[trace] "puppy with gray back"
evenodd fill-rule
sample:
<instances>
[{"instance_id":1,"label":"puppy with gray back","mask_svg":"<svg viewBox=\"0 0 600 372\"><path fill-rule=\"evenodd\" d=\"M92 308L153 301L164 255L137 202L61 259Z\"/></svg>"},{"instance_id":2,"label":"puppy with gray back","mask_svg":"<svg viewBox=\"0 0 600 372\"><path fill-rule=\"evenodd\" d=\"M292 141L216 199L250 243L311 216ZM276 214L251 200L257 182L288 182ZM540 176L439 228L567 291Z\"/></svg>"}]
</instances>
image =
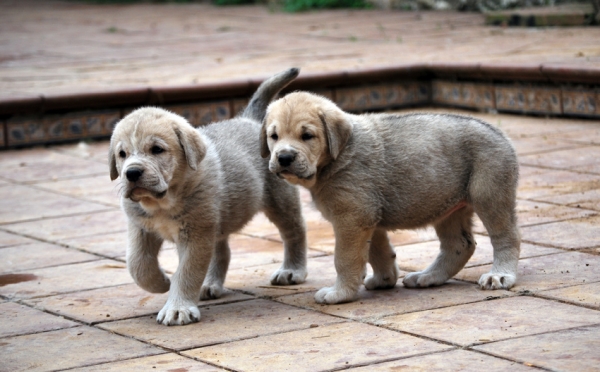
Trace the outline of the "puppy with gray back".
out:
<instances>
[{"instance_id":1,"label":"puppy with gray back","mask_svg":"<svg viewBox=\"0 0 600 372\"><path fill-rule=\"evenodd\" d=\"M298 75L298 69L290 69L263 82L241 115L230 120L195 129L182 117L158 108L140 108L122 119L115 128L111 140L109 154L111 180L121 177L122 207L129 218L127 256L128 268L137 285L150 292L161 293L169 291L168 300L157 316L157 322L167 325L194 323L201 319L197 300L216 298L221 295L230 259L228 236L242 228L257 212L262 211L278 228L284 243L284 262L271 278L271 284L284 285L304 282L306 275L306 237L298 191L295 187L287 184L268 171L268 161L261 158L258 137L267 106L274 96ZM179 259L178 268L170 280L159 266L157 256L164 240L176 243Z\"/></svg>"},{"instance_id":2,"label":"puppy with gray back","mask_svg":"<svg viewBox=\"0 0 600 372\"><path fill-rule=\"evenodd\" d=\"M440 241L440 253L433 263L423 271L407 274L402 283L408 287L424 287L442 284L461 270L474 252L475 244L471 230L473 212L477 213L488 232L494 249L493 268L481 277L479 283L482 289L509 289L515 284L520 247L520 237L516 223L515 206L518 169L516 154L509 140L499 129L477 119L458 115L420 114L399 115L387 114L354 115L344 112L326 98L303 92L295 92L274 102L268 107L260 138L262 157L270 157L269 170L292 184L302 185L310 191L316 206L332 224L335 232L335 266L338 275L334 286L320 289L314 297L318 303L340 303L354 300L362 280L367 289L395 287L399 274L394 251L387 237L387 230L420 228L433 224ZM373 267L373 275L365 279L367 261Z\"/></svg>"}]
</instances>

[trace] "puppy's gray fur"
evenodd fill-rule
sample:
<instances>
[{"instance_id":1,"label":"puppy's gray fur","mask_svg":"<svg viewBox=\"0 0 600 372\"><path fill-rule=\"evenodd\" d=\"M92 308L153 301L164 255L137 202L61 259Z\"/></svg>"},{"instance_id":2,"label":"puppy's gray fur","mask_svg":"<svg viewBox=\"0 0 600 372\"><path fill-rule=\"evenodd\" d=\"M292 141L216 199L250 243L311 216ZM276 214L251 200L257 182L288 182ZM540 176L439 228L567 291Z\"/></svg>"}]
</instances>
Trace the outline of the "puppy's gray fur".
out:
<instances>
[{"instance_id":1,"label":"puppy's gray fur","mask_svg":"<svg viewBox=\"0 0 600 372\"><path fill-rule=\"evenodd\" d=\"M109 154L111 180L121 177L123 209L129 218L129 243L127 249L127 262L129 271L137 284L148 291L160 293L169 291L168 300L157 316L157 322L167 325L184 324L199 321L198 299L218 298L221 294L230 259L228 236L239 230L261 209L278 228L284 242L284 262L271 278L271 284L284 285L304 282L306 275L306 236L297 189L279 179L268 171L268 161L261 158L257 140L267 105L278 92L297 76L298 69L290 69L267 80L260 86L242 115L230 120L195 129L182 117L158 108L144 108L134 111L118 123L112 135ZM170 280L159 267L157 256L164 240L176 242L180 264Z\"/></svg>"},{"instance_id":2,"label":"puppy's gray fur","mask_svg":"<svg viewBox=\"0 0 600 372\"><path fill-rule=\"evenodd\" d=\"M261 146L263 157L270 157L270 170L291 183L306 186L310 191L316 206L333 225L336 239L335 250L335 264L338 275L335 285L318 291L314 297L318 303L338 303L354 300L364 276L367 261L372 265L374 274L363 282L367 289L394 287L399 274L394 253L387 236L387 230L418 228L433 224L441 243L440 254L426 270L407 275L403 282L406 287L423 287L442 284L461 270L474 252L475 244L471 230L473 212L477 213L489 233L494 249L493 269L478 280L483 289L511 288L516 281L520 239L516 223L515 204L518 170L516 154L509 140L500 130L480 120L457 115L421 114L400 115L380 114L354 115L344 112L326 98L303 92L295 92L269 105L261 134Z\"/></svg>"}]
</instances>

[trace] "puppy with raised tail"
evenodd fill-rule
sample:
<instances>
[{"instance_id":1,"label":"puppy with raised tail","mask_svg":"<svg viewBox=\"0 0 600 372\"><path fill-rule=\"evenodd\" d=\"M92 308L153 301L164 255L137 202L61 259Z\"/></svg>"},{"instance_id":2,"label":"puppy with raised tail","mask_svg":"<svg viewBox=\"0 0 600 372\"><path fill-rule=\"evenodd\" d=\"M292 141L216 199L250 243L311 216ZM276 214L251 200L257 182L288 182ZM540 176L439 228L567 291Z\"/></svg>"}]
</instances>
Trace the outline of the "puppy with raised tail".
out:
<instances>
[{"instance_id":1,"label":"puppy with raised tail","mask_svg":"<svg viewBox=\"0 0 600 372\"><path fill-rule=\"evenodd\" d=\"M198 300L216 298L221 295L230 259L228 236L242 228L257 212L262 211L278 228L284 243L284 259L282 267L271 276L271 284L286 285L303 282L306 277L306 233L297 189L268 172L268 161L261 158L258 137L267 106L275 95L298 75L298 69L290 69L263 82L252 98L248 106L239 117L197 129L193 128L184 118L159 108L140 108L122 119L116 126L111 139L109 154L110 179L121 178L122 196L122 207L129 218L127 256L128 268L136 283L145 290L156 293L169 292L168 300L157 316L157 322L167 325L182 325L200 320ZM180 264L170 280L159 266L157 256L164 240L176 243Z\"/></svg>"},{"instance_id":2,"label":"puppy with raised tail","mask_svg":"<svg viewBox=\"0 0 600 372\"><path fill-rule=\"evenodd\" d=\"M440 241L440 254L426 270L407 275L403 281L406 287L424 287L442 284L461 270L474 252L475 244L471 230L473 212L477 213L488 232L494 249L493 268L481 277L479 283L482 289L509 289L515 284L520 247L520 236L516 225L515 204L518 170L516 154L509 140L500 130L482 121L465 116L436 114L410 114L406 115L378 114L354 115L344 112L326 98L305 92L294 92L269 105L260 136L262 157L270 157L269 170L290 183L304 186L310 191L316 206L332 224L335 234L335 266L338 275L334 286L320 289L314 297L318 303L339 303L355 300L361 282L369 289L394 287L399 275L395 253L388 239L387 230L420 228L433 224ZM373 267L373 275L365 279L367 261Z\"/></svg>"}]
</instances>

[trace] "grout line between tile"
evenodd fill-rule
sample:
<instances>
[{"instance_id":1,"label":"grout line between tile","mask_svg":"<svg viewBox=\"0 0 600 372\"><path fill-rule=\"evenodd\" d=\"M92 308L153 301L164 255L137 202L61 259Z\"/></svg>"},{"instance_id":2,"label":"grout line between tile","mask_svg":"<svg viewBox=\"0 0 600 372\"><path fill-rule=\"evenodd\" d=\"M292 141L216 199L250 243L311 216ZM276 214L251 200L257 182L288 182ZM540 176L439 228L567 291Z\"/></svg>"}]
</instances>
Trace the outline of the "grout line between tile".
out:
<instances>
[{"instance_id":1,"label":"grout line between tile","mask_svg":"<svg viewBox=\"0 0 600 372\"><path fill-rule=\"evenodd\" d=\"M59 215L55 216L44 217L29 219L18 221L0 222L0 230L2 230L23 236L26 236L20 233L16 233L12 231L3 229L4 227L23 223L43 221L44 220L49 220L61 218L73 217L90 215L91 214L104 213L118 210L114 206L110 209L106 209L94 211L80 212L76 213ZM76 236L79 237L85 237L86 235L82 236Z\"/></svg>"},{"instance_id":2,"label":"grout line between tile","mask_svg":"<svg viewBox=\"0 0 600 372\"><path fill-rule=\"evenodd\" d=\"M465 347L464 350L467 350L473 352L496 358L523 365L533 368L545 371L554 371L550 369L549 369L529 363L530 362L523 362L516 360L511 359L507 357L502 356L487 352L475 349L473 349L469 347Z\"/></svg>"},{"instance_id":3,"label":"grout line between tile","mask_svg":"<svg viewBox=\"0 0 600 372\"><path fill-rule=\"evenodd\" d=\"M431 355L450 352L458 349L457 347L453 347L453 348L437 351L420 353L401 357L389 358L373 362L359 363L343 367L325 370L322 372L330 372L346 370L353 368L371 366L375 366L381 364L390 362L395 361L419 357L427 355Z\"/></svg>"}]
</instances>

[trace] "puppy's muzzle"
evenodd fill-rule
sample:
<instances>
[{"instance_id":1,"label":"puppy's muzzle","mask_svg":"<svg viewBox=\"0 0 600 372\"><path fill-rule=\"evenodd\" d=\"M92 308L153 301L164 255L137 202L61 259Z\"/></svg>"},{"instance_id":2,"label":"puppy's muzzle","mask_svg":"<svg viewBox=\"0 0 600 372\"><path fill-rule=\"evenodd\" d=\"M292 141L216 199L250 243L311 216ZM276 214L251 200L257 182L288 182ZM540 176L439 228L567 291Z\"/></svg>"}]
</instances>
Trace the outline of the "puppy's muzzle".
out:
<instances>
[{"instance_id":1,"label":"puppy's muzzle","mask_svg":"<svg viewBox=\"0 0 600 372\"><path fill-rule=\"evenodd\" d=\"M126 178L131 182L137 182L143 174L143 169L137 168L131 168L126 171Z\"/></svg>"},{"instance_id":2,"label":"puppy's muzzle","mask_svg":"<svg viewBox=\"0 0 600 372\"><path fill-rule=\"evenodd\" d=\"M296 155L295 153L287 152L281 152L278 156L278 160L279 164L283 167L287 167L291 165L294 161L296 159Z\"/></svg>"}]
</instances>

